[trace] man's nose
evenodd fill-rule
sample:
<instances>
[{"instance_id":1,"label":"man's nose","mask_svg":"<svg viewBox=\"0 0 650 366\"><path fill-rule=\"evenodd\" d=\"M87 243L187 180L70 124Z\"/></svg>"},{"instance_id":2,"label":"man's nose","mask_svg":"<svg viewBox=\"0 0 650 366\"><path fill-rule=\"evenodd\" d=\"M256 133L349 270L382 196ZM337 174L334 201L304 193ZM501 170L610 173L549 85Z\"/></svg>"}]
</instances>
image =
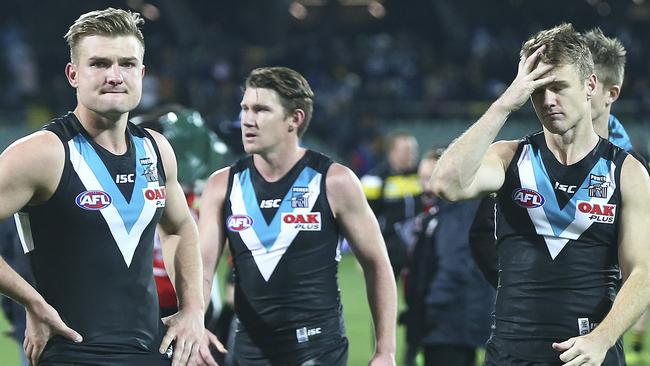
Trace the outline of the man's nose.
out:
<instances>
[{"instance_id":1,"label":"man's nose","mask_svg":"<svg viewBox=\"0 0 650 366\"><path fill-rule=\"evenodd\" d=\"M120 65L113 65L108 69L107 82L113 85L118 85L124 82L123 77L120 67L118 66Z\"/></svg>"}]
</instances>

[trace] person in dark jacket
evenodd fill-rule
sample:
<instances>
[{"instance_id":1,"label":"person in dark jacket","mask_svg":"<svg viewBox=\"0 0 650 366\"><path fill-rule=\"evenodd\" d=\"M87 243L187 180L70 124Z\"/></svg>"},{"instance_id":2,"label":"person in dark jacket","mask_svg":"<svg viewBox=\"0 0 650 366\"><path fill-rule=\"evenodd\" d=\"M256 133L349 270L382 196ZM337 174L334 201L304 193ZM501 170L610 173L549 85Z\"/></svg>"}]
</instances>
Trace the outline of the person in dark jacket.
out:
<instances>
[{"instance_id":1,"label":"person in dark jacket","mask_svg":"<svg viewBox=\"0 0 650 366\"><path fill-rule=\"evenodd\" d=\"M418 144L416 138L411 133L400 131L391 134L387 140L387 150L386 161L373 169L361 178L364 193L379 223L381 231L387 247L389 257L395 278L398 279L407 261L407 249L410 244L406 234L411 229L411 220L423 210L420 202L421 187L418 181L417 167L418 161Z\"/></svg>"},{"instance_id":2,"label":"person in dark jacket","mask_svg":"<svg viewBox=\"0 0 650 366\"><path fill-rule=\"evenodd\" d=\"M454 204L438 201L428 211L418 217L418 223L416 227L417 241L411 254L406 293L407 310L402 319L407 324L407 342L412 346L407 361L413 363L415 353L414 348L420 347L425 352L425 365L470 366L475 364L476 349L486 343L490 332L490 317L494 304L494 291L482 277L471 256L469 246L469 230L479 202L473 201ZM421 167L432 157L427 154L421 163Z\"/></svg>"}]
</instances>

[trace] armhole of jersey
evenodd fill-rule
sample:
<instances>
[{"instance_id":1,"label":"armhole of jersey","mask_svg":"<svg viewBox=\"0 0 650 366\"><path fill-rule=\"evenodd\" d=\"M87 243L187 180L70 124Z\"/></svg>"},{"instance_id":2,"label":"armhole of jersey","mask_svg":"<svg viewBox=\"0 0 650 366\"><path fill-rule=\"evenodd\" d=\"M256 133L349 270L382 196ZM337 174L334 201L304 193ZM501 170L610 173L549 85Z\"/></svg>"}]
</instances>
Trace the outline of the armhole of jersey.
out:
<instances>
[{"instance_id":1,"label":"armhole of jersey","mask_svg":"<svg viewBox=\"0 0 650 366\"><path fill-rule=\"evenodd\" d=\"M164 181L166 182L166 174L164 166L163 159L156 141L151 134L151 133L144 128L142 128L136 125L132 125L139 128L143 131L143 132L146 138L150 140L156 154L157 154L158 158L157 168Z\"/></svg>"},{"instance_id":2,"label":"armhole of jersey","mask_svg":"<svg viewBox=\"0 0 650 366\"><path fill-rule=\"evenodd\" d=\"M615 176L614 178L617 185L620 185L621 181L621 177L622 169L624 162L628 157L635 158L634 154L630 154L624 150L612 144L612 149L614 149L614 154L613 163L616 167ZM620 230L620 215L616 215L615 222L616 231L617 238ZM617 187L618 201L621 206L624 204L622 194L621 187ZM618 248L618 242L617 245Z\"/></svg>"},{"instance_id":3,"label":"armhole of jersey","mask_svg":"<svg viewBox=\"0 0 650 366\"><path fill-rule=\"evenodd\" d=\"M69 181L71 177L72 169L70 162L70 154L69 147L65 138L62 134L55 130L47 128L43 128L44 131L50 132L56 135L59 141L62 145L64 149L64 164L62 172L54 192L46 201L40 204L31 206L29 205L25 207L22 211L27 211L31 207L41 207L46 205L54 199L61 194L62 189L66 186Z\"/></svg>"},{"instance_id":4,"label":"armhole of jersey","mask_svg":"<svg viewBox=\"0 0 650 366\"><path fill-rule=\"evenodd\" d=\"M322 173L323 178L321 181L321 191L323 202L325 203L324 207L326 208L328 216L332 222L336 225L337 231L341 232L340 231L339 225L333 212L328 198L327 191L327 176L330 169L334 163L331 159L323 155L324 159L319 162L319 169Z\"/></svg>"},{"instance_id":5,"label":"armhole of jersey","mask_svg":"<svg viewBox=\"0 0 650 366\"><path fill-rule=\"evenodd\" d=\"M227 189L225 193L223 204L221 208L222 217L224 221L224 223L227 218L227 209L226 205L230 202L229 196L230 196L234 179L234 174L240 170L235 169L239 166L239 162L237 162L229 167Z\"/></svg>"},{"instance_id":6,"label":"armhole of jersey","mask_svg":"<svg viewBox=\"0 0 650 366\"><path fill-rule=\"evenodd\" d=\"M516 152L514 154L510 162L506 168L504 175L504 183L500 189L496 192L498 197L502 192L503 188L504 188L509 177L509 172L514 171L515 168L519 160L523 150L524 145L531 144L530 140L528 136L519 141Z\"/></svg>"}]
</instances>

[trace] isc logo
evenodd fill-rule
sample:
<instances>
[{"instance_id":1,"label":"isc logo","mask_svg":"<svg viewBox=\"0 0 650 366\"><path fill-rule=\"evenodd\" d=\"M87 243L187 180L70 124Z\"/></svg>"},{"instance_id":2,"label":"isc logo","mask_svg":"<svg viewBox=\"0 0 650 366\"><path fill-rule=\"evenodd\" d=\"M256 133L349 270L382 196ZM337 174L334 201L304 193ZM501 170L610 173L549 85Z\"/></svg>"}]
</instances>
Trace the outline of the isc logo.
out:
<instances>
[{"instance_id":1,"label":"isc logo","mask_svg":"<svg viewBox=\"0 0 650 366\"><path fill-rule=\"evenodd\" d=\"M558 182L555 182L555 189L559 190L572 194L576 192L577 186L568 185L562 184Z\"/></svg>"},{"instance_id":2,"label":"isc logo","mask_svg":"<svg viewBox=\"0 0 650 366\"><path fill-rule=\"evenodd\" d=\"M270 199L268 200L262 200L260 204L260 208L276 208L280 207L281 199Z\"/></svg>"},{"instance_id":3,"label":"isc logo","mask_svg":"<svg viewBox=\"0 0 650 366\"><path fill-rule=\"evenodd\" d=\"M226 219L226 224L229 230L237 232L244 230L252 226L253 222L251 217L247 215L231 215Z\"/></svg>"},{"instance_id":4,"label":"isc logo","mask_svg":"<svg viewBox=\"0 0 650 366\"><path fill-rule=\"evenodd\" d=\"M601 223L613 224L615 219L616 209L616 205L608 204L600 204L591 202L581 201L577 201L577 207L578 211L588 215L589 220Z\"/></svg>"},{"instance_id":5,"label":"isc logo","mask_svg":"<svg viewBox=\"0 0 650 366\"><path fill-rule=\"evenodd\" d=\"M534 190L526 188L519 188L513 192L513 199L516 204L524 208L535 208L539 207L543 205L545 201L544 197L541 194Z\"/></svg>"},{"instance_id":6,"label":"isc logo","mask_svg":"<svg viewBox=\"0 0 650 366\"><path fill-rule=\"evenodd\" d=\"M81 193L76 197L75 201L78 206L83 209L88 210L100 210L110 205L112 201L112 199L108 193L102 191L96 190L91 191L85 191Z\"/></svg>"},{"instance_id":7,"label":"isc logo","mask_svg":"<svg viewBox=\"0 0 650 366\"><path fill-rule=\"evenodd\" d=\"M288 225L293 228L302 231L320 231L321 217L320 212L315 212L313 213L300 214L292 213L283 213L281 219L282 221L282 225Z\"/></svg>"},{"instance_id":8,"label":"isc logo","mask_svg":"<svg viewBox=\"0 0 650 366\"><path fill-rule=\"evenodd\" d=\"M117 174L115 178L115 182L120 184L125 183L133 183L134 181L134 174Z\"/></svg>"}]
</instances>

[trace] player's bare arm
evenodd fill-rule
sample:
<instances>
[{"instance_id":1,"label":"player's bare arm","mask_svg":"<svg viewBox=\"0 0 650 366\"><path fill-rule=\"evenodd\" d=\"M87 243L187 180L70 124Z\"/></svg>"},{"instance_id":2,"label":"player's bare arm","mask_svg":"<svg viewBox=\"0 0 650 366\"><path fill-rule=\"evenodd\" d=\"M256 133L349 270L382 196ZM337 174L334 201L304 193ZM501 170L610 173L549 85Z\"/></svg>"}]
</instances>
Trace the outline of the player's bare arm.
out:
<instances>
[{"instance_id":1,"label":"player's bare arm","mask_svg":"<svg viewBox=\"0 0 650 366\"><path fill-rule=\"evenodd\" d=\"M165 184L166 196L165 208L159 224L162 246L165 259L165 264L177 294L179 302L179 312L165 319L168 330L160 346L160 352L164 353L174 340L174 353L172 361L172 366L192 364L198 356L198 348L203 335L204 326L203 322L204 310L201 282L202 266L198 241L198 230L187 205L183 191L177 179L177 169L175 156L169 143L158 133L150 131L159 148L166 175L166 180ZM173 260L167 262L168 257Z\"/></svg>"},{"instance_id":2,"label":"player's bare arm","mask_svg":"<svg viewBox=\"0 0 650 366\"><path fill-rule=\"evenodd\" d=\"M376 350L370 365L395 365L395 332L397 304L396 286L383 238L376 220L366 200L360 183L356 176L347 168L339 164L333 164L327 174L327 196L333 212L363 269L366 281L368 298L375 326Z\"/></svg>"},{"instance_id":3,"label":"player's bare arm","mask_svg":"<svg viewBox=\"0 0 650 366\"><path fill-rule=\"evenodd\" d=\"M199 221L200 242L203 265L203 285L204 301L206 308L209 302L210 294L215 272L220 258L226 243L224 228L223 208L227 187L230 168L224 168L211 175L202 194ZM205 365L212 366L217 364L212 356L209 347L212 343L220 352L224 353L227 351L219 341L216 336L206 329L199 351L199 365Z\"/></svg>"},{"instance_id":4,"label":"player's bare arm","mask_svg":"<svg viewBox=\"0 0 650 366\"><path fill-rule=\"evenodd\" d=\"M610 311L600 324L588 335L573 338L553 345L555 349L562 352L560 358L567 366L580 365L600 365L604 358L606 353L643 312L650 302L650 249L647 245L647 239L650 235L650 228L647 224L650 220L650 209L647 204L650 200L650 179L642 164L632 156L628 156L623 163L621 173L621 190L622 202L618 213L621 217L619 236L619 262L623 277L624 283L617 295Z\"/></svg>"},{"instance_id":5,"label":"player's bare arm","mask_svg":"<svg viewBox=\"0 0 650 366\"><path fill-rule=\"evenodd\" d=\"M504 125L510 114L520 108L529 98L537 88L545 86L554 80L553 76L544 76L553 66L539 63L539 57L546 47L542 46L526 58L522 58L519 63L517 76L507 89L488 109L483 116L449 147L440 159L432 176L431 182L434 192L439 196L447 200L454 201L476 198L497 190L502 186L507 166L515 151L517 143L513 141L492 144L498 133Z\"/></svg>"},{"instance_id":6,"label":"player's bare arm","mask_svg":"<svg viewBox=\"0 0 650 366\"><path fill-rule=\"evenodd\" d=\"M65 156L64 148L59 140L53 133L41 131L16 141L0 155L0 218L6 219L26 205L43 203L52 196L58 184L62 174ZM46 302L39 293L0 258L0 292L10 297L25 306L27 311L27 325L25 341L23 345L27 357L34 366L38 361L45 345L52 336L59 334L77 342L82 341L82 336L65 325L56 310Z\"/></svg>"}]
</instances>

